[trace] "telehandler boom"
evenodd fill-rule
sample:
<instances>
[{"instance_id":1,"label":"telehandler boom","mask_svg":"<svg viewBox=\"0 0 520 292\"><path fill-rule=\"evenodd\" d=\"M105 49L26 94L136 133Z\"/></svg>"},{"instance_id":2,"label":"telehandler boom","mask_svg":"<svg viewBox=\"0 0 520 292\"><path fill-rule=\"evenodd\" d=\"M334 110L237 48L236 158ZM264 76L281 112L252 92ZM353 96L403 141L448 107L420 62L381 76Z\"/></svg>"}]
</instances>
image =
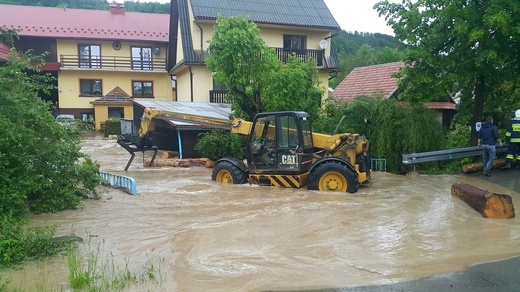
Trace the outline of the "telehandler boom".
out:
<instances>
[{"instance_id":1,"label":"telehandler boom","mask_svg":"<svg viewBox=\"0 0 520 292\"><path fill-rule=\"evenodd\" d=\"M312 125L308 113L299 111L269 112L257 114L252 122L236 118L232 120L216 119L159 110L153 107L148 107L144 111L139 132L139 138L144 139L154 130L157 118L181 119L208 125L218 128L228 129L233 133L248 136L244 154L246 162L229 156L216 161L211 177L214 181L237 184L246 183L294 188L301 188L306 186L311 190L323 190L340 191L352 193L357 192L359 184L366 184L370 182L371 173L370 164L370 142L361 135L347 133L330 135L312 132Z\"/></svg>"}]
</instances>

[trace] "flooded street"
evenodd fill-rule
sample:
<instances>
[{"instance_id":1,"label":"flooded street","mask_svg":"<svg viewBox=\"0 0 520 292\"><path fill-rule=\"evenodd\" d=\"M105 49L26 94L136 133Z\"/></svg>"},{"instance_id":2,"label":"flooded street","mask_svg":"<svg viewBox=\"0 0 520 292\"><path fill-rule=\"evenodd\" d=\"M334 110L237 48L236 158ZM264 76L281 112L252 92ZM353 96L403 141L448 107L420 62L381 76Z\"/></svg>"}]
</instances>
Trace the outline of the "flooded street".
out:
<instances>
[{"instance_id":1,"label":"flooded street","mask_svg":"<svg viewBox=\"0 0 520 292\"><path fill-rule=\"evenodd\" d=\"M103 200L85 200L83 208L54 214L32 215L31 226L57 225L56 236L74 233L120 265L139 270L150 260L155 261L160 277L158 282L128 289L132 291L234 291L299 290L393 283L448 272L458 271L479 263L505 259L520 255L520 219L486 219L461 200L451 195L451 185L457 182L469 183L492 192L511 195L514 205L520 206L520 194L474 177L445 175L437 176L410 175L402 176L376 172L371 187L361 187L356 194L323 192L258 186L217 184L210 179L211 168L145 168L142 163L142 153L138 153L128 171L123 172L130 155L113 140L86 140L81 149L99 163L101 171L133 177L137 183L137 195L133 196L116 189L107 189L102 193ZM27 268L10 275L13 287L28 287L37 272L49 288L68 289L66 259L58 257L43 264L29 264ZM148 160L153 153L144 153Z\"/></svg>"}]
</instances>

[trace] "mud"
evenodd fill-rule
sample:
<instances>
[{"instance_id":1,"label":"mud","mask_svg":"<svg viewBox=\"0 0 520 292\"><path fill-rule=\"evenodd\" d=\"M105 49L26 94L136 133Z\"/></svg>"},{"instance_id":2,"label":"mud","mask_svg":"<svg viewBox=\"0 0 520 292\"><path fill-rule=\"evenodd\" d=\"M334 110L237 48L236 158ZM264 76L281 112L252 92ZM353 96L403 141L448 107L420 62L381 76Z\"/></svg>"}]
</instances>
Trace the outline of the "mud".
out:
<instances>
[{"instance_id":1,"label":"mud","mask_svg":"<svg viewBox=\"0 0 520 292\"><path fill-rule=\"evenodd\" d=\"M325 193L313 191L244 185L217 184L210 179L211 169L201 167L183 168L144 168L142 154L138 153L128 172L123 172L130 155L113 140L85 140L81 151L92 156L101 166L101 171L129 176L136 180L138 195L133 196L116 189L102 188L102 201L85 200L82 208L54 214L33 215L30 222L32 226L57 225L57 236L74 234L83 238L84 244L100 251L100 255L138 272L150 262L155 262L157 281L134 286L127 291L246 291L318 289L394 283L447 272L459 271L475 264L505 259L520 255L520 225L517 218L507 220L487 219L450 193L451 185L457 182L469 183L493 192L511 195L514 205L520 206L520 194L474 177L442 175L438 176L414 175L400 176L378 172L374 174L372 186L361 187L357 193ZM30 263L22 270L8 273L11 287L32 290L34 283L43 283L46 287L67 290L67 264L63 255L44 262Z\"/></svg>"}]
</instances>

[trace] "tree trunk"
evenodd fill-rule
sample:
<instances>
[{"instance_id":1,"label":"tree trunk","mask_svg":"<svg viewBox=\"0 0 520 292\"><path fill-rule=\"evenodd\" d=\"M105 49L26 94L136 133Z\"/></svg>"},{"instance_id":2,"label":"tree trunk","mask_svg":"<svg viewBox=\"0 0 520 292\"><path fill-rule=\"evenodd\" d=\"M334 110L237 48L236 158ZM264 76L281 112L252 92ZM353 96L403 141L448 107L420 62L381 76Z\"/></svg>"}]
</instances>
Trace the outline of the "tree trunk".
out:
<instances>
[{"instance_id":1,"label":"tree trunk","mask_svg":"<svg viewBox=\"0 0 520 292\"><path fill-rule=\"evenodd\" d=\"M492 193L467 184L457 183L452 186L451 191L452 195L456 196L464 201L473 208L480 213L486 218L506 219L510 219L515 217L513 202L510 196L508 195Z\"/></svg>"},{"instance_id":2,"label":"tree trunk","mask_svg":"<svg viewBox=\"0 0 520 292\"><path fill-rule=\"evenodd\" d=\"M464 173L468 174L470 173L474 173L483 170L483 166L482 162L475 162L477 163L464 164L462 167L463 174ZM505 159L497 159L499 160L495 160L493 164L493 169L497 169L505 165Z\"/></svg>"},{"instance_id":3,"label":"tree trunk","mask_svg":"<svg viewBox=\"0 0 520 292\"><path fill-rule=\"evenodd\" d=\"M470 121L471 125L471 131L470 146L477 146L477 133L475 128L476 122L483 121L483 111L485 95L485 78L481 73L477 78L475 87L474 92L474 96L473 115Z\"/></svg>"}]
</instances>

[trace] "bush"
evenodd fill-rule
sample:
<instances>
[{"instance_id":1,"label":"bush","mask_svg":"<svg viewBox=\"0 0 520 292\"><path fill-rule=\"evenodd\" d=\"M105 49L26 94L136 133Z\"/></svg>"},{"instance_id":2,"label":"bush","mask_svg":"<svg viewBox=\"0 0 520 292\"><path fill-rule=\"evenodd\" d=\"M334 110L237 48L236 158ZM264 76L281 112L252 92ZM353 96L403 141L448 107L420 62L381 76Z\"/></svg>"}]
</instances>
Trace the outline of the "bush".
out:
<instances>
[{"instance_id":1,"label":"bush","mask_svg":"<svg viewBox=\"0 0 520 292\"><path fill-rule=\"evenodd\" d=\"M25 229L23 227L26 221L25 219L19 219L6 216L2 216L0 219L0 267L8 267L25 260L28 258L39 258L52 255L58 250L52 247L53 242L52 239L55 229L54 227L37 227Z\"/></svg>"},{"instance_id":2,"label":"bush","mask_svg":"<svg viewBox=\"0 0 520 292\"><path fill-rule=\"evenodd\" d=\"M104 132L105 132L104 136L107 137L111 135L117 135L121 134L121 123L120 119L116 119L112 118L110 119L105 121L105 128Z\"/></svg>"},{"instance_id":3,"label":"bush","mask_svg":"<svg viewBox=\"0 0 520 292\"><path fill-rule=\"evenodd\" d=\"M243 150L245 146L245 137L220 130L214 130L206 133L199 134L200 139L194 148L198 152L203 156L215 161L221 158L231 156L239 159L243 159Z\"/></svg>"},{"instance_id":4,"label":"bush","mask_svg":"<svg viewBox=\"0 0 520 292\"><path fill-rule=\"evenodd\" d=\"M47 247L53 230L44 228L24 230L23 226L26 222L27 212L55 212L69 208L76 208L82 200L77 191L94 191L94 181L99 177L98 172L99 167L86 158L80 151L80 135L73 135L56 122L51 110L52 106L37 95L39 91L47 92L51 86L44 85L54 80L52 76L39 71L38 66L28 65L32 62L41 62L43 58L13 50L9 55L9 61L0 63L0 126L2 130L0 138L0 265L7 265L24 260L25 258L47 253L52 250Z\"/></svg>"}]
</instances>

